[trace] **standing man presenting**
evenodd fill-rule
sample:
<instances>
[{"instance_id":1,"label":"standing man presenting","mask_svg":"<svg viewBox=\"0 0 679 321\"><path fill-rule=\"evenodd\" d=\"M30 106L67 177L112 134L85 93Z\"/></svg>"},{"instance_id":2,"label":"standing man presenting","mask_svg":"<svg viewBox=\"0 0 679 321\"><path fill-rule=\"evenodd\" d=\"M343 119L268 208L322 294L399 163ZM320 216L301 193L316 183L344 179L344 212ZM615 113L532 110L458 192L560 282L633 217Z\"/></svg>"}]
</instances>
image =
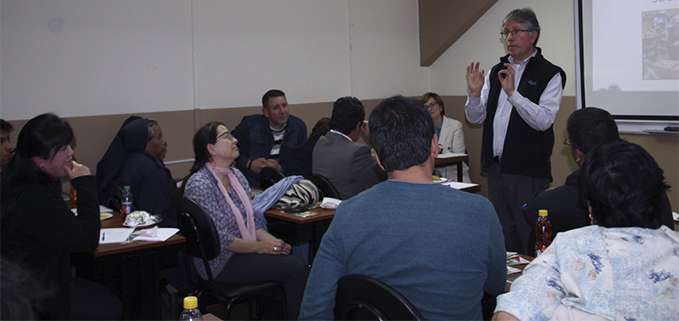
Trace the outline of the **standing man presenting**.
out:
<instances>
[{"instance_id":1,"label":"standing man presenting","mask_svg":"<svg viewBox=\"0 0 679 321\"><path fill-rule=\"evenodd\" d=\"M529 8L512 10L503 20L501 33L508 53L485 76L477 61L466 68L469 91L465 110L467 119L473 123L483 123L482 156L482 169L488 173L489 196L502 224L506 250L524 253L530 228L524 219L521 207L532 195L547 188L551 179L551 167L550 158L554 143L553 123L559 109L566 77L562 69L546 60L536 46L540 33L540 27L534 12Z\"/></svg>"},{"instance_id":2,"label":"standing man presenting","mask_svg":"<svg viewBox=\"0 0 679 321\"><path fill-rule=\"evenodd\" d=\"M262 115L255 115L245 116L231 133L238 141L240 155L236 162L238 168L247 178L251 187L260 187L259 174L264 167L271 167L281 172L287 176L294 175L299 175L303 174L289 171L286 163L292 159L292 153L287 147L298 146L306 140L307 134L307 129L305 124L301 119L289 114L288 105L285 93L280 90L271 89L262 97Z\"/></svg>"}]
</instances>

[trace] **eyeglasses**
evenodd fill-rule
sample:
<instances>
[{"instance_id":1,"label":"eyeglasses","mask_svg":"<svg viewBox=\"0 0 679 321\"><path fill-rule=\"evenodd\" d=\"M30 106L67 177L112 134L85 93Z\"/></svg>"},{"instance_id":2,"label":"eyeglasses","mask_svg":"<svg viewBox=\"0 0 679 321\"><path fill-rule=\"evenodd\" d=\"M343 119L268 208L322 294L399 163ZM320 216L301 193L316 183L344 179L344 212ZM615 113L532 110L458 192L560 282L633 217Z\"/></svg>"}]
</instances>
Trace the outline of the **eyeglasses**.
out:
<instances>
[{"instance_id":1,"label":"eyeglasses","mask_svg":"<svg viewBox=\"0 0 679 321\"><path fill-rule=\"evenodd\" d=\"M439 104L436 102L432 102L431 104L427 105L424 106L428 109L433 109Z\"/></svg>"},{"instance_id":2,"label":"eyeglasses","mask_svg":"<svg viewBox=\"0 0 679 321\"><path fill-rule=\"evenodd\" d=\"M565 145L571 147L573 147L572 143L570 142L568 138L566 138L563 143Z\"/></svg>"},{"instance_id":3,"label":"eyeglasses","mask_svg":"<svg viewBox=\"0 0 679 321\"><path fill-rule=\"evenodd\" d=\"M233 141L234 137L233 136L229 131L225 131L225 132L221 134L216 137L216 140L222 139L226 140Z\"/></svg>"},{"instance_id":4,"label":"eyeglasses","mask_svg":"<svg viewBox=\"0 0 679 321\"><path fill-rule=\"evenodd\" d=\"M531 32L531 30L514 30L510 31L506 31L500 32L500 33L503 38L507 38L509 34L510 34L516 37L517 36L521 33L524 32Z\"/></svg>"}]
</instances>

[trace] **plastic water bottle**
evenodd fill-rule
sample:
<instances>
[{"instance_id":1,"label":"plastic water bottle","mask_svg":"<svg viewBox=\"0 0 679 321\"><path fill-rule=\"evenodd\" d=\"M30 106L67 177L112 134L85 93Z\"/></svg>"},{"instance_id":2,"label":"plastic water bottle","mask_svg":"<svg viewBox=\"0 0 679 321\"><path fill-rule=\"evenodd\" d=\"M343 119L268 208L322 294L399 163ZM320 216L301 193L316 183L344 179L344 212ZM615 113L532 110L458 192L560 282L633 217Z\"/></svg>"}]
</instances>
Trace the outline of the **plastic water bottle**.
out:
<instances>
[{"instance_id":1,"label":"plastic water bottle","mask_svg":"<svg viewBox=\"0 0 679 321\"><path fill-rule=\"evenodd\" d=\"M184 298L184 310L181 314L179 320L182 321L189 321L187 320L196 321L203 321L202 315L200 311L197 307L197 297L193 296L188 296Z\"/></svg>"},{"instance_id":2,"label":"plastic water bottle","mask_svg":"<svg viewBox=\"0 0 679 321\"><path fill-rule=\"evenodd\" d=\"M76 208L77 206L77 190L73 187L71 185L69 193L69 204L71 208Z\"/></svg>"},{"instance_id":3,"label":"plastic water bottle","mask_svg":"<svg viewBox=\"0 0 679 321\"><path fill-rule=\"evenodd\" d=\"M552 232L552 227L551 223L548 218L548 211L545 209L539 209L539 217L535 224L535 231L536 239L535 243L536 257L540 255L551 244Z\"/></svg>"},{"instance_id":4,"label":"plastic water bottle","mask_svg":"<svg viewBox=\"0 0 679 321\"><path fill-rule=\"evenodd\" d=\"M132 194L131 194L129 185L125 185L124 188L123 196L122 201L122 219L124 223L126 221L125 220L128 214L132 213L134 211L133 200Z\"/></svg>"}]
</instances>

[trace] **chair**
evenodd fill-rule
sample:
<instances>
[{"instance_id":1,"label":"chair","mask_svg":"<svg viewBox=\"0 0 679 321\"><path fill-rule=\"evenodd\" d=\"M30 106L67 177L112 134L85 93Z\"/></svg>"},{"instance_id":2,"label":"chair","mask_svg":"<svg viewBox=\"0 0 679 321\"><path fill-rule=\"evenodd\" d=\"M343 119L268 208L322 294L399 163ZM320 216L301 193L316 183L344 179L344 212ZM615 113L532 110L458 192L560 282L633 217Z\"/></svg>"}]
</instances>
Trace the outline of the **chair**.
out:
<instances>
[{"instance_id":1,"label":"chair","mask_svg":"<svg viewBox=\"0 0 679 321\"><path fill-rule=\"evenodd\" d=\"M107 188L107 193L109 197L108 199L107 206L117 212L122 214L122 201L124 193L124 190L114 182L110 182Z\"/></svg>"},{"instance_id":2,"label":"chair","mask_svg":"<svg viewBox=\"0 0 679 321\"><path fill-rule=\"evenodd\" d=\"M380 281L363 275L347 275L340 278L337 283L338 287L336 294L336 301L334 315L336 320L423 320L423 317L410 301L393 288Z\"/></svg>"},{"instance_id":3,"label":"chair","mask_svg":"<svg viewBox=\"0 0 679 321\"><path fill-rule=\"evenodd\" d=\"M339 199L341 200L340 194L334 186L324 177L320 175L314 174L309 178L319 189L322 195L320 196L321 201L323 197L329 197Z\"/></svg>"},{"instance_id":4,"label":"chair","mask_svg":"<svg viewBox=\"0 0 679 321\"><path fill-rule=\"evenodd\" d=\"M260 180L260 186L265 189L273 185L277 182L285 178L284 174L273 168L269 167L263 167L259 175Z\"/></svg>"},{"instance_id":5,"label":"chair","mask_svg":"<svg viewBox=\"0 0 679 321\"><path fill-rule=\"evenodd\" d=\"M253 320L253 302L258 307L261 316L261 295L271 291L279 290L284 294L282 283L275 281L267 281L248 283L221 283L215 281L210 269L209 261L217 257L220 251L219 237L216 228L212 219L202 207L189 198L183 197L180 201L180 229L186 240L184 246L185 262L188 279L195 289L196 294L202 294L199 302L201 306L205 306L209 303L223 303L225 307L221 319L227 320L234 304L248 300L250 317ZM191 268L189 255L201 259L209 280L199 279L194 283L190 272ZM283 294L283 315L285 315L285 300Z\"/></svg>"}]
</instances>

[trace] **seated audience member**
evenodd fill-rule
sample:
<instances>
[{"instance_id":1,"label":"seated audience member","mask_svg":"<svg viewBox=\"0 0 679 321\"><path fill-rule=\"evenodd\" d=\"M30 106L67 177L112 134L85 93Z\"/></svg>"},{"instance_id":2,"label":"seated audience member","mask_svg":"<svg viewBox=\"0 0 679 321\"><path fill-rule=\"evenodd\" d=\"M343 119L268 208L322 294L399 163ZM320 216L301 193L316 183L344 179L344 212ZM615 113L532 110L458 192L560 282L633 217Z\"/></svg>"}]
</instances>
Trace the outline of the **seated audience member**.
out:
<instances>
[{"instance_id":1,"label":"seated audience member","mask_svg":"<svg viewBox=\"0 0 679 321\"><path fill-rule=\"evenodd\" d=\"M130 186L135 210L142 210L155 215L161 215L163 219L159 226L178 227L175 207L177 192L176 183L171 174L163 162L167 149L167 144L159 125L156 120L132 116L125 121L105 154L97 166L97 178L100 203L107 206L108 195L107 188L110 182L116 183L119 187Z\"/></svg>"},{"instance_id":2,"label":"seated audience member","mask_svg":"<svg viewBox=\"0 0 679 321\"><path fill-rule=\"evenodd\" d=\"M363 104L356 97L343 97L334 102L329 133L319 139L313 152L312 170L313 174L321 175L330 181L340 194L341 199L346 200L387 179L387 174L377 163L371 152L371 148L366 145L356 142L360 134L364 133L364 138L369 139L367 124L364 123L365 113Z\"/></svg>"},{"instance_id":3,"label":"seated audience member","mask_svg":"<svg viewBox=\"0 0 679 321\"><path fill-rule=\"evenodd\" d=\"M320 137L326 135L330 128L330 118L324 117L319 120L313 128L311 133L304 143L294 147L289 147L292 154L290 164L291 168L291 172L298 173L297 175L301 175L305 178L310 178L312 174L312 157L314 148Z\"/></svg>"},{"instance_id":4,"label":"seated audience member","mask_svg":"<svg viewBox=\"0 0 679 321\"><path fill-rule=\"evenodd\" d=\"M439 153L459 153L466 154L466 149L464 139L463 127L462 123L454 119L446 117L444 104L440 96L435 93L429 92L422 97L421 101L427 109L433 120L437 136L439 140ZM457 165L452 165L448 166L435 168L434 175L447 178L453 181L457 181ZM469 169L467 164L463 162L463 182L471 183L468 171Z\"/></svg>"},{"instance_id":5,"label":"seated audience member","mask_svg":"<svg viewBox=\"0 0 679 321\"><path fill-rule=\"evenodd\" d=\"M266 232L264 221L254 215L248 192L249 188L247 181L241 172L234 167L229 167L239 155L238 142L222 123L213 122L205 125L198 130L193 139L195 161L189 175L185 180L185 188L184 195L200 204L212 218L218 231L221 251L218 257L209 262L212 274L217 282L234 283L243 283L275 280L283 283L286 298L288 318L294 319L298 317L300 305L308 274L308 267L299 257L290 255L292 246ZM208 279L202 262L196 259L195 264L201 278Z\"/></svg>"},{"instance_id":6,"label":"seated audience member","mask_svg":"<svg viewBox=\"0 0 679 321\"><path fill-rule=\"evenodd\" d=\"M338 279L344 275L355 274L369 276L388 284L408 299L427 320L480 320L482 316L481 299L485 292L495 295L504 291L506 276L506 256L501 226L491 203L482 196L464 192L433 182L431 177L438 146L432 119L419 101L397 96L383 100L371 113L369 128L378 163L387 171L389 179L358 195L341 203L329 228L324 236L309 277L302 305L301 319L332 320Z\"/></svg>"},{"instance_id":7,"label":"seated audience member","mask_svg":"<svg viewBox=\"0 0 679 321\"><path fill-rule=\"evenodd\" d=\"M538 210L543 209L548 209L548 216L553 228L553 234L589 225L589 214L586 202L582 197L581 188L581 170L579 169L569 175L563 186L537 193L532 200L525 205L525 215L528 224L533 227L538 218ZM565 144L570 147L571 154L576 164L581 167L586 155L595 148L607 143L620 140L617 126L612 116L605 110L594 107L588 107L574 111L567 120L567 130L568 138ZM664 195L661 200L662 204L661 211L661 223L673 230L673 221L671 207L668 197ZM531 228L527 254L534 256L535 229Z\"/></svg>"},{"instance_id":8,"label":"seated audience member","mask_svg":"<svg viewBox=\"0 0 679 321\"><path fill-rule=\"evenodd\" d=\"M307 127L301 119L289 114L287 99L283 92L275 88L266 92L262 99L262 115L255 115L245 116L232 132L233 136L239 140L240 157L236 161L236 165L245 176L252 187L260 187L259 174L264 167L271 167L281 172L286 176L297 175L303 175L303 173L294 171L290 163L293 161L291 151L288 147L298 146L306 140L307 134Z\"/></svg>"},{"instance_id":9,"label":"seated audience member","mask_svg":"<svg viewBox=\"0 0 679 321\"><path fill-rule=\"evenodd\" d=\"M660 202L668 187L664 182L663 172L652 157L641 146L623 141L615 141L589 151L582 167L582 186L587 200L592 226L559 233L549 248L533 261L513 284L509 292L498 297L494 320L545 320L549 319L594 320L669 320L676 319L679 314L678 296L679 292L677 254L679 247L679 234L660 224Z\"/></svg>"},{"instance_id":10,"label":"seated audience member","mask_svg":"<svg viewBox=\"0 0 679 321\"><path fill-rule=\"evenodd\" d=\"M70 146L74 134L68 123L54 114L43 114L28 121L19 134L17 142L16 154L2 172L1 181L1 244L3 257L20 264L43 285L54 292L45 299L43 312L39 313L40 319L104 319L119 318L121 313L120 300L96 284L85 280L71 281L71 253L90 252L98 248L100 225L96 181L86 166L76 163L72 158L74 153ZM73 291L88 291L92 297L96 296L98 315L88 315L76 310L77 302L72 302ZM60 177L68 177L78 193L77 206L78 216L74 215L62 199ZM72 282L77 286L71 291Z\"/></svg>"},{"instance_id":11,"label":"seated audience member","mask_svg":"<svg viewBox=\"0 0 679 321\"><path fill-rule=\"evenodd\" d=\"M8 164L11 157L13 153L13 147L11 143L10 134L14 129L13 125L6 121L0 118L0 168L4 168L5 165Z\"/></svg>"}]
</instances>

